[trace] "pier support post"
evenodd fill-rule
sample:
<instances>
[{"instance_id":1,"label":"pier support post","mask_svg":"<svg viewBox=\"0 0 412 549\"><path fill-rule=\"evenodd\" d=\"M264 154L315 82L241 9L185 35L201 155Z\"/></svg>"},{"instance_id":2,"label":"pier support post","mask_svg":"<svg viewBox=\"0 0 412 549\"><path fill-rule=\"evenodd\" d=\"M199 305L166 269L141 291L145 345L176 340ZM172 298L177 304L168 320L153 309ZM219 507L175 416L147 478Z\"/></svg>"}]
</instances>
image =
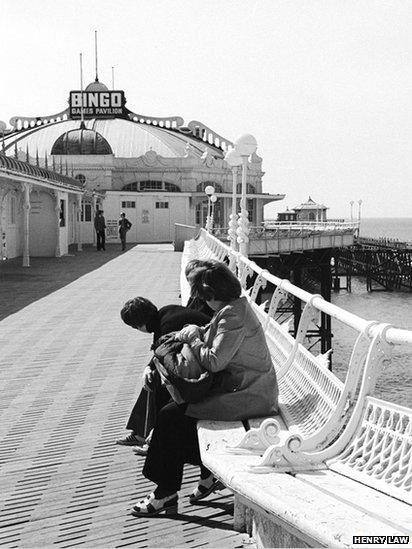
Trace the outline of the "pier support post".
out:
<instances>
[{"instance_id":1,"label":"pier support post","mask_svg":"<svg viewBox=\"0 0 412 549\"><path fill-rule=\"evenodd\" d=\"M300 320L302 309L301 304L301 300L295 296L293 300L293 306L294 328L294 336L296 337ZM302 286L302 269L301 265L296 265L293 269L293 284L301 288Z\"/></svg>"},{"instance_id":2,"label":"pier support post","mask_svg":"<svg viewBox=\"0 0 412 549\"><path fill-rule=\"evenodd\" d=\"M331 255L327 254L325 261L323 261L320 267L321 271L321 294L323 298L329 302L331 301L332 279L331 259ZM331 317L321 312L321 354L325 353L331 348L332 344Z\"/></svg>"}]
</instances>

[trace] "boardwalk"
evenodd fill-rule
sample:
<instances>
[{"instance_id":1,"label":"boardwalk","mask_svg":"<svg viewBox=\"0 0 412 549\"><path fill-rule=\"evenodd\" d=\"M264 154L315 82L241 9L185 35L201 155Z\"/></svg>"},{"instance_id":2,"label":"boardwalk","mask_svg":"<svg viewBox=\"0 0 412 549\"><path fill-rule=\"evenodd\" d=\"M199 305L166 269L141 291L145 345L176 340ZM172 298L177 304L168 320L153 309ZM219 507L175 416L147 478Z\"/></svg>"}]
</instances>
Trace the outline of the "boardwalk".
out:
<instances>
[{"instance_id":1,"label":"boardwalk","mask_svg":"<svg viewBox=\"0 0 412 549\"><path fill-rule=\"evenodd\" d=\"M126 547L244 547L248 537L232 531L232 496L225 490L198 506L190 506L185 500L197 477L197 468L187 467L178 515L174 518L137 519L127 514L133 502L147 494L152 487L140 473L143 462L127 448L116 446L113 441L124 433L124 424L139 388L140 375L149 355L150 338L126 327L120 320L119 311L125 300L136 295L145 295L159 305L179 301L179 275L181 254L174 253L168 245L138 246L65 287L35 302L0 322L0 441L0 547Z\"/></svg>"}]
</instances>

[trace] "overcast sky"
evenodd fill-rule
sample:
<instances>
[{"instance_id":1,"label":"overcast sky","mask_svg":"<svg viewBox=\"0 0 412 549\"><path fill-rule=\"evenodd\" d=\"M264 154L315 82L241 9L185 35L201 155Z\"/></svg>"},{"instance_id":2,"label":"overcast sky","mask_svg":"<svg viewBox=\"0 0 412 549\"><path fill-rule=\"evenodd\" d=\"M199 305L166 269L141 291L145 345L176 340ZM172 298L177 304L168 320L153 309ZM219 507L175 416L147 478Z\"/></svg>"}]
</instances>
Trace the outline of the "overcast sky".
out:
<instances>
[{"instance_id":1,"label":"overcast sky","mask_svg":"<svg viewBox=\"0 0 412 549\"><path fill-rule=\"evenodd\" d=\"M349 201L362 199L364 216L412 217L412 1L324 0L109 0L0 0L1 72L0 99L0 119L7 121L14 115L36 116L53 114L66 108L69 90L79 88L79 52L83 52L85 84L94 79L94 29L99 33L99 79L111 88L111 67L115 65L115 88L125 90L128 108L137 113L155 116L181 115L186 121L199 120L231 141L243 133L252 133L258 141L258 154L263 157L265 192L286 193L286 199L267 208L266 217L305 201L308 196L329 206L331 217L349 217Z\"/></svg>"}]
</instances>

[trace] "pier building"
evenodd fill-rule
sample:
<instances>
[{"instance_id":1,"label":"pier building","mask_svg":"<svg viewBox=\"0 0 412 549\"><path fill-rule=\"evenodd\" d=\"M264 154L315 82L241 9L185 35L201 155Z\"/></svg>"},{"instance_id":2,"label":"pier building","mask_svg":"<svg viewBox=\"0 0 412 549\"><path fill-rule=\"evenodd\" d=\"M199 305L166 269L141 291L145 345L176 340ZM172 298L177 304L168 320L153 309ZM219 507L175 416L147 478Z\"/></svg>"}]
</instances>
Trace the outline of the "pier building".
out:
<instances>
[{"instance_id":1,"label":"pier building","mask_svg":"<svg viewBox=\"0 0 412 549\"><path fill-rule=\"evenodd\" d=\"M217 199L214 210L215 226L227 227L230 214L233 170L223 158L232 143L198 121L192 121L186 124L180 116L158 117L137 114L126 107L125 93L121 90L110 90L97 78L82 91L70 91L67 109L53 115L28 117L16 116L10 120L12 129L3 136L2 150L5 155L35 163L40 167L50 167L59 173L75 179L86 192L82 198L80 227L82 243L92 243L94 238L93 221L97 205L90 193L99 192L107 226L107 240L118 241L117 223L122 211L133 224L127 239L131 242L157 242L174 240L174 223L188 224L200 227L205 225L209 200L205 192L206 187L213 185ZM255 152L248 161L247 194L249 218L253 225L261 225L264 205L284 198L284 194L269 194L262 191L262 159Z\"/></svg>"},{"instance_id":2,"label":"pier building","mask_svg":"<svg viewBox=\"0 0 412 549\"><path fill-rule=\"evenodd\" d=\"M296 221L314 221L319 222L326 221L327 217L326 213L328 208L325 205L317 203L309 196L308 200L300 205L293 208L296 213Z\"/></svg>"},{"instance_id":3,"label":"pier building","mask_svg":"<svg viewBox=\"0 0 412 549\"><path fill-rule=\"evenodd\" d=\"M327 207L322 204L318 204L309 196L308 200L295 207L290 210L288 208L284 211L278 213L277 220L279 222L293 222L297 221L308 222L323 222L327 221Z\"/></svg>"},{"instance_id":4,"label":"pier building","mask_svg":"<svg viewBox=\"0 0 412 549\"><path fill-rule=\"evenodd\" d=\"M88 200L96 204L103 198L99 193L83 189L78 180L44 168L0 154L0 227L1 239L0 258L4 260L19 256L23 256L23 266L30 266L30 256L60 256L68 253L69 244L77 244L81 250L81 239L80 230L82 201Z\"/></svg>"}]
</instances>

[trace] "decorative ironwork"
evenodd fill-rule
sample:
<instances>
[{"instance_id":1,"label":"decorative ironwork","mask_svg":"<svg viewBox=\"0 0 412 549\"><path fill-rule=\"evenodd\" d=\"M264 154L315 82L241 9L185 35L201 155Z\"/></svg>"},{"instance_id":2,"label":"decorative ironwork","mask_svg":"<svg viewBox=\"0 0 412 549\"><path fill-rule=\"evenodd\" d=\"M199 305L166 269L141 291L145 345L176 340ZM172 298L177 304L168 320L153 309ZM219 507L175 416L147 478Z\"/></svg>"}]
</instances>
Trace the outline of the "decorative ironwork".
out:
<instances>
[{"instance_id":1,"label":"decorative ironwork","mask_svg":"<svg viewBox=\"0 0 412 549\"><path fill-rule=\"evenodd\" d=\"M262 420L250 420L251 429L236 447L226 448L227 453L249 453L261 455L260 460L249 468L255 472L275 472L308 470L328 467L405 501L412 502L412 409L391 404L372 397L377 379L385 361L390 361L393 346L403 344L412 345L412 331L397 329L389 325L362 319L324 300L321 296L313 295L263 270L238 252L234 251L213 236L201 230L199 238L188 246L189 258L228 260L236 258L237 272L244 291L264 328L279 383L279 407L281 416ZM359 332L351 356L344 384L325 367L326 354L316 357L302 345L310 325L321 313L332 317ZM299 324L296 340L289 334L289 330L274 320L277 307L289 296L295 296L307 304ZM256 304L259 288L265 283L276 288L269 307L270 314L266 313L265 306Z\"/></svg>"}]
</instances>

